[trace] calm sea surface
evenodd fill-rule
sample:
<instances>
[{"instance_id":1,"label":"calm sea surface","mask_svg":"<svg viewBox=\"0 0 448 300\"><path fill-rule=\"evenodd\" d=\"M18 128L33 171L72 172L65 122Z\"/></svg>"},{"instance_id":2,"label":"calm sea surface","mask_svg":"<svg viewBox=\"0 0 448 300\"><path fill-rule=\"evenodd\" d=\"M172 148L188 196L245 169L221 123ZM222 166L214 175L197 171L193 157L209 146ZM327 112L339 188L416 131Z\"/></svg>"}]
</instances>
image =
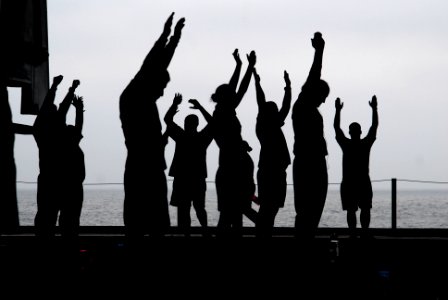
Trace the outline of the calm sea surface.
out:
<instances>
[{"instance_id":1,"label":"calm sea surface","mask_svg":"<svg viewBox=\"0 0 448 300\"><path fill-rule=\"evenodd\" d=\"M398 189L397 198L397 227L402 228L448 228L448 189ZM122 216L124 193L121 185L104 185L102 186L85 186L84 195L85 199L81 219L81 226L123 226ZM388 185L374 185L374 192L371 228L391 228L391 191ZM330 185L322 218L319 227L346 227L346 216L341 207L338 185ZM33 221L36 211L36 189L34 185L18 184L18 201L21 225L26 226L33 225ZM280 210L277 216L275 226L280 227L293 227L295 214L293 198L293 186L289 185L285 206ZM213 183L208 183L206 207L210 226L216 226L219 215L217 209L216 193ZM176 208L170 206L171 225L177 226ZM193 226L199 226L193 207L191 213ZM255 226L251 221L245 218L244 226ZM258 206L253 203L253 208L258 210ZM148 189L148 194L152 193Z\"/></svg>"}]
</instances>

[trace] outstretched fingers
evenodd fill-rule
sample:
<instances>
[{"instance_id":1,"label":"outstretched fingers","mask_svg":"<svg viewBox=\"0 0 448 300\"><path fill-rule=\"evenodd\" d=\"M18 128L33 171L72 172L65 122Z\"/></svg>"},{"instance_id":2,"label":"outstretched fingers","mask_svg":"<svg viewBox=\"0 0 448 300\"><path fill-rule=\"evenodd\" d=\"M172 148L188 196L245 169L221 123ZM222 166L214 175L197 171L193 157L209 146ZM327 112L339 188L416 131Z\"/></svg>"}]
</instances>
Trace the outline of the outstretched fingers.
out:
<instances>
[{"instance_id":1,"label":"outstretched fingers","mask_svg":"<svg viewBox=\"0 0 448 300\"><path fill-rule=\"evenodd\" d=\"M193 105L189 108L195 109L199 109L201 105L200 104L197 99L190 99L188 102L191 104Z\"/></svg>"},{"instance_id":2,"label":"outstretched fingers","mask_svg":"<svg viewBox=\"0 0 448 300\"><path fill-rule=\"evenodd\" d=\"M343 103L342 103L340 98L338 98L340 97L336 98L335 103L335 107L337 110L341 110L343 107Z\"/></svg>"},{"instance_id":3,"label":"outstretched fingers","mask_svg":"<svg viewBox=\"0 0 448 300\"><path fill-rule=\"evenodd\" d=\"M182 101L182 94L178 93L176 93L174 98L173 101L174 104L179 105Z\"/></svg>"}]
</instances>

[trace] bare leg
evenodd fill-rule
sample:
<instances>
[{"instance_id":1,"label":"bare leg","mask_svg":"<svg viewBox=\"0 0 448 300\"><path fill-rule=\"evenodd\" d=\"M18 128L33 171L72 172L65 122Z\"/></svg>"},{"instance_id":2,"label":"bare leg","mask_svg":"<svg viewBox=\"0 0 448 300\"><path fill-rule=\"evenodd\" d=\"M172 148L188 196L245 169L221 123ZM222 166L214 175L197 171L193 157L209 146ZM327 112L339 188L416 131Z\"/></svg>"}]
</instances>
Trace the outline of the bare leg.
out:
<instances>
[{"instance_id":1,"label":"bare leg","mask_svg":"<svg viewBox=\"0 0 448 300\"><path fill-rule=\"evenodd\" d=\"M356 217L356 210L347 210L347 222L349 229L350 233L350 237L356 237L357 218Z\"/></svg>"},{"instance_id":2,"label":"bare leg","mask_svg":"<svg viewBox=\"0 0 448 300\"><path fill-rule=\"evenodd\" d=\"M360 216L360 221L363 233L363 234L365 237L369 237L369 233L368 232L369 230L371 217L370 210L370 209L365 208L367 209L361 209Z\"/></svg>"}]
</instances>

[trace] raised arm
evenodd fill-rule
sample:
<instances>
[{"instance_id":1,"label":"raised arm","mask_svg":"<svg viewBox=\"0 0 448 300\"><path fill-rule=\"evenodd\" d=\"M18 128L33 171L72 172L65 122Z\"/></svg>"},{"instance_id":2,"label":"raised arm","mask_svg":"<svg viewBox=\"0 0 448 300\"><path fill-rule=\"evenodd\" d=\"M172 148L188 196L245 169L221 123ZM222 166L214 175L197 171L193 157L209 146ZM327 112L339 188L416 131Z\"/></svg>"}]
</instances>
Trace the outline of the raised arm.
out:
<instances>
[{"instance_id":1,"label":"raised arm","mask_svg":"<svg viewBox=\"0 0 448 300\"><path fill-rule=\"evenodd\" d=\"M235 60L236 64L235 69L229 82L229 86L230 86L232 90L236 91L239 80L240 74L241 72L242 62L239 55L238 50L236 48L232 54Z\"/></svg>"},{"instance_id":2,"label":"raised arm","mask_svg":"<svg viewBox=\"0 0 448 300\"><path fill-rule=\"evenodd\" d=\"M164 120L168 127L169 126L175 125L174 120L174 116L178 111L178 107L179 105L182 101L182 95L178 93L176 93L172 104L165 115Z\"/></svg>"},{"instance_id":3,"label":"raised arm","mask_svg":"<svg viewBox=\"0 0 448 300\"><path fill-rule=\"evenodd\" d=\"M199 110L207 122L208 124L212 119L212 117L204 108L196 99L190 99L188 102L192 104L191 108Z\"/></svg>"},{"instance_id":4,"label":"raised arm","mask_svg":"<svg viewBox=\"0 0 448 300\"><path fill-rule=\"evenodd\" d=\"M340 126L341 111L343 107L343 103L341 102L340 98L337 98L335 101L335 109L336 109L334 121L334 127L336 135L336 140L339 142L341 138L345 136Z\"/></svg>"},{"instance_id":5,"label":"raised arm","mask_svg":"<svg viewBox=\"0 0 448 300\"><path fill-rule=\"evenodd\" d=\"M179 19L175 27L174 34L173 34L165 48L163 55L163 64L164 62L163 68L168 68L169 65L174 55L175 49L176 49L178 44L181 37L182 30L185 24L185 18L180 18L182 19Z\"/></svg>"},{"instance_id":6,"label":"raised arm","mask_svg":"<svg viewBox=\"0 0 448 300\"><path fill-rule=\"evenodd\" d=\"M377 103L377 99L376 95L374 95L369 103L372 109L372 123L368 134L371 135L376 136L376 134L378 126L378 118Z\"/></svg>"},{"instance_id":7,"label":"raised arm","mask_svg":"<svg viewBox=\"0 0 448 300\"><path fill-rule=\"evenodd\" d=\"M157 50L161 51L166 45L168 41L168 38L171 33L171 29L173 21L174 16L174 12L172 12L169 16L165 22L164 27L162 33L158 39L155 43L152 49L153 50L157 51Z\"/></svg>"},{"instance_id":8,"label":"raised arm","mask_svg":"<svg viewBox=\"0 0 448 300\"><path fill-rule=\"evenodd\" d=\"M290 110L291 106L291 97L292 99L291 92L291 82L289 76L289 75L285 69L284 74L285 86L284 90L285 90L282 106L279 112L281 120L284 121L286 118Z\"/></svg>"},{"instance_id":9,"label":"raised arm","mask_svg":"<svg viewBox=\"0 0 448 300\"><path fill-rule=\"evenodd\" d=\"M57 88L62 81L63 80L63 76L62 75L58 75L53 78L53 81L51 86L47 93L40 109L40 110L44 111L54 104Z\"/></svg>"},{"instance_id":10,"label":"raised arm","mask_svg":"<svg viewBox=\"0 0 448 300\"><path fill-rule=\"evenodd\" d=\"M265 95L260 83L261 81L260 77L255 68L253 70L253 74L255 82L256 92L256 97L259 110L265 102L266 103Z\"/></svg>"},{"instance_id":11,"label":"raised arm","mask_svg":"<svg viewBox=\"0 0 448 300\"><path fill-rule=\"evenodd\" d=\"M171 28L174 15L173 11L165 22L163 31L159 38L158 38L149 52L145 58L139 72L146 72L149 67L157 62L161 63L160 62L160 57L168 41L168 38L171 32Z\"/></svg>"},{"instance_id":12,"label":"raised arm","mask_svg":"<svg viewBox=\"0 0 448 300\"><path fill-rule=\"evenodd\" d=\"M323 53L325 45L325 42L320 32L316 32L314 35L314 38L311 39L312 45L315 50L315 52L313 61L307 80L307 82L312 81L316 81L320 79L321 77L322 61L323 57Z\"/></svg>"},{"instance_id":13,"label":"raised arm","mask_svg":"<svg viewBox=\"0 0 448 300\"><path fill-rule=\"evenodd\" d=\"M162 33L154 44L149 52L146 56L144 60L140 69L135 76L138 81L143 84L145 78L147 78L149 74L155 70L162 70L167 68L170 62L173 55L178 42L180 37L180 31L182 28L181 23L182 19L178 21L178 25L176 25L176 30L178 31L173 34L178 38L176 43L176 38L172 38L172 42L170 50L166 50L168 39L171 33L171 28L173 24L174 13L173 11L165 22ZM168 54L171 50L173 53Z\"/></svg>"},{"instance_id":14,"label":"raised arm","mask_svg":"<svg viewBox=\"0 0 448 300\"><path fill-rule=\"evenodd\" d=\"M72 86L69 88L68 92L59 106L58 112L60 115L64 120L65 121L69 108L74 98L75 94L74 94L77 87L79 86L80 82L79 80L73 80Z\"/></svg>"},{"instance_id":15,"label":"raised arm","mask_svg":"<svg viewBox=\"0 0 448 300\"><path fill-rule=\"evenodd\" d=\"M14 123L13 124L13 130L15 134L33 134L33 126L29 125Z\"/></svg>"},{"instance_id":16,"label":"raised arm","mask_svg":"<svg viewBox=\"0 0 448 300\"><path fill-rule=\"evenodd\" d=\"M237 107L240 103L242 99L248 88L253 72L256 62L256 56L255 51L251 51L251 53L247 56L248 62L248 66L245 74L242 80L237 93L236 96L235 103L235 107Z\"/></svg>"},{"instance_id":17,"label":"raised arm","mask_svg":"<svg viewBox=\"0 0 448 300\"><path fill-rule=\"evenodd\" d=\"M75 126L81 134L83 128L84 116L84 108L83 97L81 96L77 96L75 95L73 99L72 105L74 106L76 110L75 125Z\"/></svg>"}]
</instances>

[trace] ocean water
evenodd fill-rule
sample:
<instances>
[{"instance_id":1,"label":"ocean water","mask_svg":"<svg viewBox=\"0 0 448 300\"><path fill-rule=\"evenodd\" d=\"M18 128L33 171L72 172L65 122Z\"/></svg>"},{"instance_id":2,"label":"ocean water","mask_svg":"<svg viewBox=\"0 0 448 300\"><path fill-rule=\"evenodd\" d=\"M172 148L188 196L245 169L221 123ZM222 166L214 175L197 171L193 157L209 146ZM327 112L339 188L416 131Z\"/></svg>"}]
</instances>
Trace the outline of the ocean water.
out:
<instances>
[{"instance_id":1,"label":"ocean water","mask_svg":"<svg viewBox=\"0 0 448 300\"><path fill-rule=\"evenodd\" d=\"M432 188L427 187L420 189L398 189L397 196L397 228L448 228L448 189ZM107 185L95 186L85 185L84 190L84 203L80 222L82 226L123 226L123 221L122 217L124 193L122 185ZM373 206L371 212L371 228L390 228L392 223L391 216L392 212L391 205L391 190L388 184L373 184ZM320 222L319 227L346 227L346 213L342 211L338 185L330 185L323 214ZM36 210L36 189L35 185L18 184L18 200L20 224L24 226L32 226ZM295 216L293 186L289 184L285 206L279 212L276 218L275 227L294 227L294 220ZM208 221L210 226L216 226L219 216L217 205L214 183L209 183L207 188L206 209L208 213ZM177 226L177 208L170 206L171 225ZM193 207L191 211L192 226L199 226ZM251 227L255 225L244 216L244 226ZM258 210L258 206L252 203L253 209ZM169 181L168 187L172 186Z\"/></svg>"}]
</instances>

